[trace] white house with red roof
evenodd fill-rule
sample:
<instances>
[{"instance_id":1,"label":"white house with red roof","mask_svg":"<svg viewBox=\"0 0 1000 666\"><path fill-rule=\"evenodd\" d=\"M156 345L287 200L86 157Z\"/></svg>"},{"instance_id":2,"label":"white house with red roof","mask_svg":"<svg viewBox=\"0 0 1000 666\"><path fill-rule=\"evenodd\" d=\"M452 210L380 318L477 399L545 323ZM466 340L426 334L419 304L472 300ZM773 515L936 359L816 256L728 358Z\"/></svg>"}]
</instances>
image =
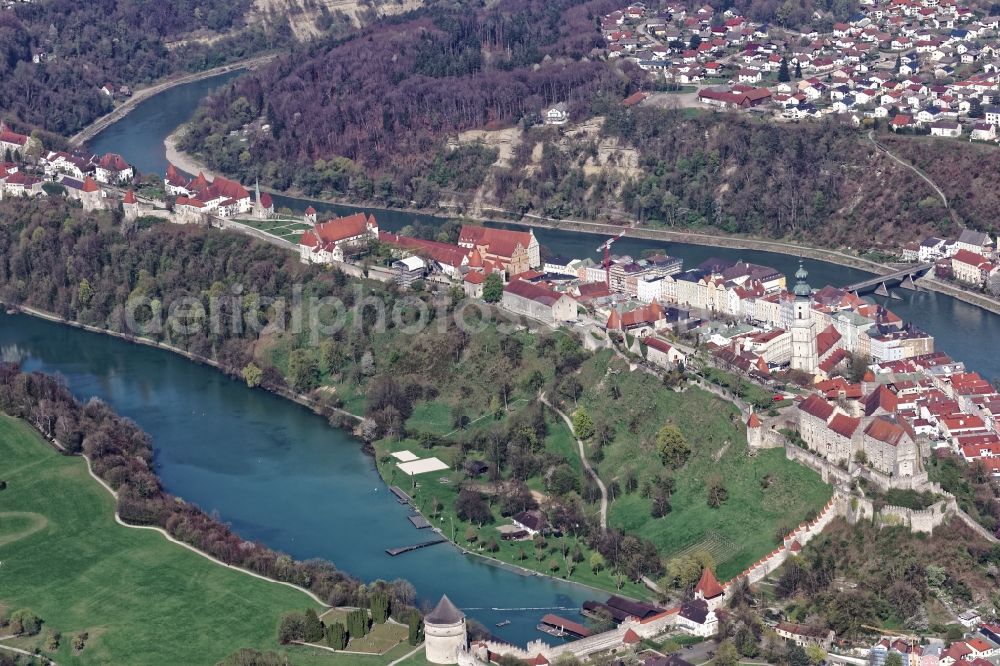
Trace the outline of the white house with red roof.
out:
<instances>
[{"instance_id":1,"label":"white house with red roof","mask_svg":"<svg viewBox=\"0 0 1000 666\"><path fill-rule=\"evenodd\" d=\"M0 159L3 159L5 152L10 151L11 155L19 154L23 157L28 150L34 146L40 147L40 142L32 137L11 131L3 122L0 122Z\"/></svg>"},{"instance_id":2,"label":"white house with red roof","mask_svg":"<svg viewBox=\"0 0 1000 666\"><path fill-rule=\"evenodd\" d=\"M686 356L675 347L671 345L665 340L659 337L651 336L646 336L642 341L647 347L647 360L665 369L672 369L685 362Z\"/></svg>"},{"instance_id":3,"label":"white house with red roof","mask_svg":"<svg viewBox=\"0 0 1000 666\"><path fill-rule=\"evenodd\" d=\"M100 183L117 185L129 182L134 178L134 170L132 166L127 163L121 155L112 153L108 153L96 160L94 171L94 178Z\"/></svg>"},{"instance_id":4,"label":"white house with red roof","mask_svg":"<svg viewBox=\"0 0 1000 666\"><path fill-rule=\"evenodd\" d=\"M205 214L212 214L225 217L249 213L253 210L255 202L249 191L238 182L219 176L210 181L201 171L195 178L188 178L170 163L163 182L167 193L184 199L182 204L178 198L178 205L183 206L185 210L197 210Z\"/></svg>"},{"instance_id":5,"label":"white house with red roof","mask_svg":"<svg viewBox=\"0 0 1000 666\"><path fill-rule=\"evenodd\" d=\"M322 263L343 262L345 258L345 250L361 247L371 241L379 240L379 231L377 222L374 216L366 216L362 211L349 216L329 220L315 225L313 229L304 232L298 242L301 260L305 263Z\"/></svg>"}]
</instances>

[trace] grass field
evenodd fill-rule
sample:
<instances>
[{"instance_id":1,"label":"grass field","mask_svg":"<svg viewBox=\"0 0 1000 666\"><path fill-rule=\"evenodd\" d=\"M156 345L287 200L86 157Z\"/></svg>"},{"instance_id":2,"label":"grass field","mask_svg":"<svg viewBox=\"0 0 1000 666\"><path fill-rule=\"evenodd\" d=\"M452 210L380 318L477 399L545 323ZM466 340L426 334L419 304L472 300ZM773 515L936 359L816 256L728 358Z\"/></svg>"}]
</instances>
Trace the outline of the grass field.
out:
<instances>
[{"instance_id":1,"label":"grass field","mask_svg":"<svg viewBox=\"0 0 1000 666\"><path fill-rule=\"evenodd\" d=\"M645 586L629 581L620 581L624 587L619 589L609 570L603 570L595 573L588 566L590 551L583 542L568 536L558 539L549 539L546 548L540 551L536 550L532 541L514 542L502 540L495 527L510 523L510 519L501 517L498 504L493 507L494 523L475 529L476 541L471 543L464 538L471 524L460 520L453 509L465 474L449 470L421 475L411 478L396 470L395 459L384 459L391 451L408 450L423 458L434 456L450 464L459 454L457 447L445 446L423 449L417 442L410 440L395 441L381 440L375 443L379 470L388 483L398 485L411 496L423 515L442 531L444 535L470 551L528 569L597 588L612 593L621 592L634 598L651 599L653 595ZM579 468L579 459L572 436L562 421L549 418L549 435L546 439L546 448L560 455L574 455L567 460ZM571 549L579 546L585 558L569 573L568 564L558 548L565 542ZM541 478L534 477L526 484L533 490L543 490ZM444 506L438 517L432 517L432 506L435 499ZM494 538L499 548L497 552L489 552L482 547ZM488 482L483 476L479 482L487 490ZM594 505L588 505L587 509L594 509Z\"/></svg>"},{"instance_id":2,"label":"grass field","mask_svg":"<svg viewBox=\"0 0 1000 666\"><path fill-rule=\"evenodd\" d=\"M650 516L651 500L638 493L623 494L610 505L609 523L653 541L665 558L694 550L708 550L716 560L718 577L725 581L772 550L777 544L776 532L783 527L790 529L825 506L832 492L815 472L786 459L782 449L764 450L751 458L739 412L733 405L695 387L681 393L665 390L655 378L643 372L626 372L604 352L588 361L584 371L592 380L582 400L595 420L606 420L617 431L614 443L605 448L599 472L606 483L621 479L628 468L634 470L640 480L666 471L655 448L655 435L664 424L674 423L684 434L693 451L684 468L673 472L677 488L670 499L673 511L659 520ZM721 479L730 497L719 509L707 505L707 488L712 478ZM615 402L607 396L612 381L617 383L623 397Z\"/></svg>"},{"instance_id":3,"label":"grass field","mask_svg":"<svg viewBox=\"0 0 1000 666\"><path fill-rule=\"evenodd\" d=\"M370 653L374 655L383 655L402 643L406 642L408 638L408 627L394 622L387 622L382 624L373 624L368 634L362 638L350 640L346 649L350 651ZM334 608L320 615L321 620L327 625L339 622L346 627L348 611L344 609Z\"/></svg>"},{"instance_id":4,"label":"grass field","mask_svg":"<svg viewBox=\"0 0 1000 666\"><path fill-rule=\"evenodd\" d=\"M219 566L153 532L122 527L113 522L113 498L89 476L83 459L59 456L25 424L0 415L0 477L9 487L0 494L0 603L10 611L27 608L45 620L41 635L5 642L29 650L42 645L48 632L60 631L63 645L51 657L61 664L213 664L241 647L289 652L296 664L341 664L336 655L306 648L285 648L277 644L276 629L282 613L316 605L303 593ZM90 639L82 652L74 653L69 642L80 631L89 631ZM376 659L359 663L378 664Z\"/></svg>"},{"instance_id":5,"label":"grass field","mask_svg":"<svg viewBox=\"0 0 1000 666\"><path fill-rule=\"evenodd\" d=\"M292 242L297 242L304 230L312 229L312 225L296 219L276 219L262 220L237 218L234 221Z\"/></svg>"}]
</instances>

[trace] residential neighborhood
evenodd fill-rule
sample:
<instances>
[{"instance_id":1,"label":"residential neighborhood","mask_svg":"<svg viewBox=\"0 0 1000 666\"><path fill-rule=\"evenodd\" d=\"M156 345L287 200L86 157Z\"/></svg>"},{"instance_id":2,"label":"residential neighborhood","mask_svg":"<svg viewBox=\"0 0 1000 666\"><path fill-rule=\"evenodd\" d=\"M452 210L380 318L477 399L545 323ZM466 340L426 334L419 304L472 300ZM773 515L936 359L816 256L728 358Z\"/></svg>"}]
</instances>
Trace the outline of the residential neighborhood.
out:
<instances>
[{"instance_id":1,"label":"residential neighborhood","mask_svg":"<svg viewBox=\"0 0 1000 666\"><path fill-rule=\"evenodd\" d=\"M980 14L951 0L866 0L848 21L833 23L824 18L799 31L757 24L732 9L718 11L707 5L692 11L683 3L669 2L656 7L638 2L601 20L609 57L628 58L664 83L697 90L696 100L703 106L760 113L785 122L840 114L857 125L881 123L894 131L995 143L1000 113L1000 16ZM626 105L657 102L647 96L626 100ZM658 103L670 103L668 92Z\"/></svg>"}]
</instances>

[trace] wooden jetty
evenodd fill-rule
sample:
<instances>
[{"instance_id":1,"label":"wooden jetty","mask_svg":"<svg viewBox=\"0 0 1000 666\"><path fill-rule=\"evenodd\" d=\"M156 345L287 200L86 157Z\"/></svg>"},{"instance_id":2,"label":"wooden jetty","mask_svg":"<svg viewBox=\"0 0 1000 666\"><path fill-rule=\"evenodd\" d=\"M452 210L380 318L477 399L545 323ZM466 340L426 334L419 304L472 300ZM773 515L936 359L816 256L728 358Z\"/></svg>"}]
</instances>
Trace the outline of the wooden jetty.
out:
<instances>
[{"instance_id":1,"label":"wooden jetty","mask_svg":"<svg viewBox=\"0 0 1000 666\"><path fill-rule=\"evenodd\" d=\"M390 486L389 490L397 499L400 504L408 504L412 502L412 498L400 488L396 486Z\"/></svg>"},{"instance_id":2,"label":"wooden jetty","mask_svg":"<svg viewBox=\"0 0 1000 666\"><path fill-rule=\"evenodd\" d=\"M446 542L446 539L442 538L435 539L403 547L393 548L386 549L386 553L394 557L402 554L408 552L437 544Z\"/></svg>"},{"instance_id":3,"label":"wooden jetty","mask_svg":"<svg viewBox=\"0 0 1000 666\"><path fill-rule=\"evenodd\" d=\"M430 522L426 520L423 516L419 514L416 514L408 517L408 519L416 529L424 529L429 528L432 526Z\"/></svg>"}]
</instances>

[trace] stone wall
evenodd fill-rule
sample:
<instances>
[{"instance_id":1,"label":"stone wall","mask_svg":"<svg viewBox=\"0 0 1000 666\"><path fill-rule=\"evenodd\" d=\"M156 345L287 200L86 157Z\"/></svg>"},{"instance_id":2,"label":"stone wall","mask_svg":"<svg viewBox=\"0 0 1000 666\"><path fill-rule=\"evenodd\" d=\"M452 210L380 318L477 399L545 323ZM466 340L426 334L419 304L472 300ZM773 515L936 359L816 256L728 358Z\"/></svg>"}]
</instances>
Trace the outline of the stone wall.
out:
<instances>
[{"instance_id":1,"label":"stone wall","mask_svg":"<svg viewBox=\"0 0 1000 666\"><path fill-rule=\"evenodd\" d=\"M842 515L844 510L843 498L839 494L835 494L815 519L807 523L803 523L784 537L782 545L744 571L726 585L727 591L729 587L737 579L745 577L750 584L757 583L783 564L791 553L792 544L797 543L802 547L816 536L838 515Z\"/></svg>"},{"instance_id":2,"label":"stone wall","mask_svg":"<svg viewBox=\"0 0 1000 666\"><path fill-rule=\"evenodd\" d=\"M854 524L863 520L874 520L880 527L900 525L907 527L913 532L921 532L930 533L957 513L958 508L954 497L948 496L924 510L917 510L904 507L889 505L882 507L881 511L875 512L874 503L870 498L852 497L848 498L846 516L849 523Z\"/></svg>"},{"instance_id":3,"label":"stone wall","mask_svg":"<svg viewBox=\"0 0 1000 666\"><path fill-rule=\"evenodd\" d=\"M814 470L820 474L824 482L844 487L850 486L853 476L847 471L826 460L820 456L800 447L794 445L789 442L785 444L786 457ZM778 437L785 439L779 432Z\"/></svg>"}]
</instances>

